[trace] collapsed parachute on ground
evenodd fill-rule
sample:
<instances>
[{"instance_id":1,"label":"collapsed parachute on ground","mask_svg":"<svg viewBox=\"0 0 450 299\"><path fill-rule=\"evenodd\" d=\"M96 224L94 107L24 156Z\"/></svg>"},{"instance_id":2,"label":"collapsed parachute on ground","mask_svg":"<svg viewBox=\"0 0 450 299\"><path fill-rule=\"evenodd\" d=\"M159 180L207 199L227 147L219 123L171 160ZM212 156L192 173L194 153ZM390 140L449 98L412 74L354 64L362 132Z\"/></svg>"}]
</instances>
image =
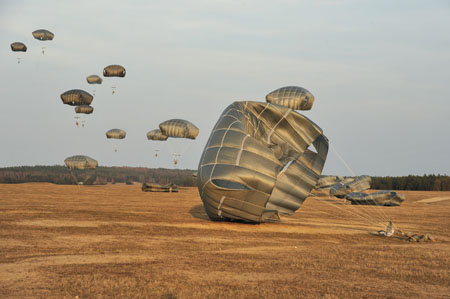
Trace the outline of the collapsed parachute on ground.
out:
<instances>
[{"instance_id":1,"label":"collapsed parachute on ground","mask_svg":"<svg viewBox=\"0 0 450 299\"><path fill-rule=\"evenodd\" d=\"M235 102L226 108L215 125L200 159L198 171L198 186L202 201L209 218L214 221L237 220L256 223L279 220L279 214L291 215L299 208L319 179L328 151L328 141L320 128L306 117L286 107L276 104L246 101L247 102ZM309 149L310 145L314 146L316 152Z\"/></svg>"},{"instance_id":2,"label":"collapsed parachute on ground","mask_svg":"<svg viewBox=\"0 0 450 299\"><path fill-rule=\"evenodd\" d=\"M75 112L78 113L87 114L91 114L94 110L95 109L91 106L87 105L82 105L80 106L76 106L75 108Z\"/></svg>"},{"instance_id":3,"label":"collapsed parachute on ground","mask_svg":"<svg viewBox=\"0 0 450 299\"><path fill-rule=\"evenodd\" d=\"M60 96L64 104L70 105L73 106L90 105L93 100L93 96L87 92L83 90L78 89L75 89L64 92Z\"/></svg>"},{"instance_id":4,"label":"collapsed parachute on ground","mask_svg":"<svg viewBox=\"0 0 450 299\"><path fill-rule=\"evenodd\" d=\"M178 186L175 184L170 184L162 185L154 183L143 183L142 186L142 191L145 192L178 192Z\"/></svg>"},{"instance_id":5,"label":"collapsed parachute on ground","mask_svg":"<svg viewBox=\"0 0 450 299\"><path fill-rule=\"evenodd\" d=\"M146 135L148 140L159 141L164 141L168 139L168 136L165 135L161 133L160 129L156 129L149 131Z\"/></svg>"},{"instance_id":6,"label":"collapsed parachute on ground","mask_svg":"<svg viewBox=\"0 0 450 299\"><path fill-rule=\"evenodd\" d=\"M334 196L339 198L343 198L348 194L352 192L357 192L364 191L368 189L370 189L371 183L372 182L371 177L366 175L356 177L349 182L345 182L345 180L334 185L330 187L330 197Z\"/></svg>"},{"instance_id":7,"label":"collapsed parachute on ground","mask_svg":"<svg viewBox=\"0 0 450 299\"><path fill-rule=\"evenodd\" d=\"M339 182L341 182L345 179L341 176L321 176L317 183L315 188L319 189L323 189L328 188L335 184Z\"/></svg>"},{"instance_id":8,"label":"collapsed parachute on ground","mask_svg":"<svg viewBox=\"0 0 450 299\"><path fill-rule=\"evenodd\" d=\"M77 155L66 158L64 161L65 165L70 169L77 169L81 170L88 169L94 169L98 166L98 162L96 160L84 155Z\"/></svg>"},{"instance_id":9,"label":"collapsed parachute on ground","mask_svg":"<svg viewBox=\"0 0 450 299\"><path fill-rule=\"evenodd\" d=\"M290 108L294 110L309 110L312 108L314 101L314 96L307 90L301 87L293 86L286 86L288 87L283 87L269 93L266 97L266 101L270 103L279 104Z\"/></svg>"},{"instance_id":10,"label":"collapsed parachute on ground","mask_svg":"<svg viewBox=\"0 0 450 299\"><path fill-rule=\"evenodd\" d=\"M180 119L173 119L162 122L159 126L161 133L169 137L178 138L196 139L199 133L199 129L195 125L190 122L186 120Z\"/></svg>"},{"instance_id":11,"label":"collapsed parachute on ground","mask_svg":"<svg viewBox=\"0 0 450 299\"><path fill-rule=\"evenodd\" d=\"M105 67L103 71L103 76L106 77L125 77L126 73L126 71L124 67L119 65L110 65L106 67Z\"/></svg>"},{"instance_id":12,"label":"collapsed parachute on ground","mask_svg":"<svg viewBox=\"0 0 450 299\"><path fill-rule=\"evenodd\" d=\"M360 192L353 192L345 196L345 199L349 200L353 205L367 205L390 206L400 206L404 200L405 196L394 191L384 190L369 194Z\"/></svg>"},{"instance_id":13,"label":"collapsed parachute on ground","mask_svg":"<svg viewBox=\"0 0 450 299\"><path fill-rule=\"evenodd\" d=\"M106 132L106 137L109 139L124 139L126 136L126 132L124 130L118 129L112 129Z\"/></svg>"},{"instance_id":14,"label":"collapsed parachute on ground","mask_svg":"<svg viewBox=\"0 0 450 299\"><path fill-rule=\"evenodd\" d=\"M20 42L15 42L10 45L11 46L11 50L15 52L26 52L27 50L27 48L25 44Z\"/></svg>"},{"instance_id":15,"label":"collapsed parachute on ground","mask_svg":"<svg viewBox=\"0 0 450 299\"><path fill-rule=\"evenodd\" d=\"M102 78L97 75L91 75L86 78L86 79L89 84L102 84L103 80Z\"/></svg>"},{"instance_id":16,"label":"collapsed parachute on ground","mask_svg":"<svg viewBox=\"0 0 450 299\"><path fill-rule=\"evenodd\" d=\"M34 38L42 41L53 40L54 36L55 35L51 32L47 30L43 29L40 29L33 32L32 33L32 34Z\"/></svg>"}]
</instances>

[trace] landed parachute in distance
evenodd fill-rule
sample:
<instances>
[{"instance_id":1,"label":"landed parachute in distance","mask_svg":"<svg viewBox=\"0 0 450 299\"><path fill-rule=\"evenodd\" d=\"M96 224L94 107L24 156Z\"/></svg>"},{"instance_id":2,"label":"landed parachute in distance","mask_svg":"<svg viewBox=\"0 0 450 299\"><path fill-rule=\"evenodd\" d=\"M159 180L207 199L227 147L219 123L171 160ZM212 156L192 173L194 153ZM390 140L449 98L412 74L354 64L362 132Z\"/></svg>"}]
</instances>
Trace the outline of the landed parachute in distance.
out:
<instances>
[{"instance_id":1,"label":"landed parachute in distance","mask_svg":"<svg viewBox=\"0 0 450 299\"><path fill-rule=\"evenodd\" d=\"M291 215L297 210L315 186L320 177L328 151L328 140L318 126L304 116L284 106L268 103L246 101L235 102L226 108L215 125L200 159L198 170L198 187L204 207L210 219L215 221L230 220L238 220L256 223L279 220L279 214ZM315 151L308 149L313 144Z\"/></svg>"},{"instance_id":2,"label":"landed parachute in distance","mask_svg":"<svg viewBox=\"0 0 450 299\"><path fill-rule=\"evenodd\" d=\"M103 76L106 77L125 77L126 73L126 71L124 67L119 65L110 65L106 67L105 67L103 71Z\"/></svg>"},{"instance_id":3,"label":"landed parachute in distance","mask_svg":"<svg viewBox=\"0 0 450 299\"><path fill-rule=\"evenodd\" d=\"M83 90L78 89L75 89L64 92L60 96L64 104L71 105L71 106L90 105L93 100L93 96L87 92Z\"/></svg>"},{"instance_id":4,"label":"landed parachute in distance","mask_svg":"<svg viewBox=\"0 0 450 299\"><path fill-rule=\"evenodd\" d=\"M76 156L72 156L65 159L64 162L69 169L77 169L81 170L88 169L94 169L98 166L98 162L94 159L87 156L81 155L74 155Z\"/></svg>"},{"instance_id":5,"label":"landed parachute in distance","mask_svg":"<svg viewBox=\"0 0 450 299\"><path fill-rule=\"evenodd\" d=\"M91 75L86 78L86 79L89 84L102 84L103 79L97 75Z\"/></svg>"},{"instance_id":6,"label":"landed parachute in distance","mask_svg":"<svg viewBox=\"0 0 450 299\"><path fill-rule=\"evenodd\" d=\"M20 42L15 42L10 45L11 46L11 50L15 52L26 52L27 50L27 48L25 44Z\"/></svg>"},{"instance_id":7,"label":"landed parachute in distance","mask_svg":"<svg viewBox=\"0 0 450 299\"><path fill-rule=\"evenodd\" d=\"M75 111L76 113L91 114L94 110L95 109L91 106L87 105L80 105L82 106L77 106L75 107Z\"/></svg>"},{"instance_id":8,"label":"landed parachute in distance","mask_svg":"<svg viewBox=\"0 0 450 299\"><path fill-rule=\"evenodd\" d=\"M106 132L106 137L109 139L124 139L126 136L126 132L124 130L118 129L112 129Z\"/></svg>"},{"instance_id":9,"label":"landed parachute in distance","mask_svg":"<svg viewBox=\"0 0 450 299\"><path fill-rule=\"evenodd\" d=\"M307 90L301 87L293 86L286 86L288 87L283 87L269 93L266 97L266 102L272 103L279 104L290 108L294 110L309 110L312 108L314 101L314 96Z\"/></svg>"},{"instance_id":10,"label":"landed parachute in distance","mask_svg":"<svg viewBox=\"0 0 450 299\"><path fill-rule=\"evenodd\" d=\"M372 181L371 177L366 175L362 175L354 178L347 178L342 181L335 184L330 187L330 197L334 196L340 198L344 198L348 194L352 192L357 192L364 191L370 188Z\"/></svg>"},{"instance_id":11,"label":"landed parachute in distance","mask_svg":"<svg viewBox=\"0 0 450 299\"><path fill-rule=\"evenodd\" d=\"M353 205L367 205L390 206L400 206L403 201L405 200L405 196L394 191L386 190L379 191L369 194L361 192L353 192L346 195L345 199L349 200Z\"/></svg>"},{"instance_id":12,"label":"landed parachute in distance","mask_svg":"<svg viewBox=\"0 0 450 299\"><path fill-rule=\"evenodd\" d=\"M32 34L34 38L42 41L53 40L54 36L55 35L51 32L47 30L43 29L40 29L33 32L32 33Z\"/></svg>"},{"instance_id":13,"label":"landed parachute in distance","mask_svg":"<svg viewBox=\"0 0 450 299\"><path fill-rule=\"evenodd\" d=\"M160 129L156 129L149 131L146 135L148 140L160 141L164 141L168 139L168 136L165 135L161 133Z\"/></svg>"},{"instance_id":14,"label":"landed parachute in distance","mask_svg":"<svg viewBox=\"0 0 450 299\"><path fill-rule=\"evenodd\" d=\"M199 129L195 125L190 122L186 120L180 119L173 119L162 122L159 126L161 133L169 137L177 138L181 138L196 139L199 133Z\"/></svg>"}]
</instances>

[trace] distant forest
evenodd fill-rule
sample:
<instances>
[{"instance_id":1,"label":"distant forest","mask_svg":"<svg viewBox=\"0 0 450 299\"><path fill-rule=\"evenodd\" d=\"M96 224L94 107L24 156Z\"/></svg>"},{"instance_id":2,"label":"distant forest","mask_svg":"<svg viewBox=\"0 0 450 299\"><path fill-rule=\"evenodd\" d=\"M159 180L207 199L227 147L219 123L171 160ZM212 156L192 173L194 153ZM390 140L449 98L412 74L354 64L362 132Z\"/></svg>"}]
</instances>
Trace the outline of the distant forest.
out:
<instances>
[{"instance_id":1,"label":"distant forest","mask_svg":"<svg viewBox=\"0 0 450 299\"><path fill-rule=\"evenodd\" d=\"M158 168L156 169L136 167L99 167L94 170L74 171L70 171L64 166L23 166L19 167L14 167L0 168L0 183L46 182L71 185L76 184L77 181L86 184L91 184L100 185L110 183L124 183L131 184L134 182L142 183L147 182L163 184L173 183L183 187L196 186L196 180L192 174L196 171L186 169L182 170ZM397 177L372 177L372 189L391 190L411 190L434 191L450 191L450 176L444 175L432 175L417 176L413 175Z\"/></svg>"},{"instance_id":2,"label":"distant forest","mask_svg":"<svg viewBox=\"0 0 450 299\"><path fill-rule=\"evenodd\" d=\"M47 182L58 184L72 185L81 182L88 185L103 185L109 183L124 183L131 184L134 182L147 182L163 184L173 183L182 186L192 186L196 185L196 180L193 176L194 171L186 169L183 170L159 168L155 169L136 167L98 167L94 170L74 170L70 171L66 166L27 166L0 168L0 183L6 183Z\"/></svg>"}]
</instances>

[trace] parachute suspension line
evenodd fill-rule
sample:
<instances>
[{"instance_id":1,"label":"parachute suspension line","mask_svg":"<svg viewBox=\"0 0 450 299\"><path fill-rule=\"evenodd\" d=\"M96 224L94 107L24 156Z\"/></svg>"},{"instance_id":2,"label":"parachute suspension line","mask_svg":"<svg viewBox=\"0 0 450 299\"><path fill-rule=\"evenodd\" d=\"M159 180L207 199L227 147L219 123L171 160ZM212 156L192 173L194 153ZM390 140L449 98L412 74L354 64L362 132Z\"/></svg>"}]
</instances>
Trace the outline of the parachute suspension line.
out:
<instances>
[{"instance_id":1,"label":"parachute suspension line","mask_svg":"<svg viewBox=\"0 0 450 299\"><path fill-rule=\"evenodd\" d=\"M72 169L69 169L69 171L72 177L78 186L79 186L79 184L78 180L77 180L75 175L73 173Z\"/></svg>"},{"instance_id":2,"label":"parachute suspension line","mask_svg":"<svg viewBox=\"0 0 450 299\"><path fill-rule=\"evenodd\" d=\"M337 151L331 142L329 144L330 147L336 155L341 161L347 169L352 175L352 176L356 176L355 172L354 172L342 157Z\"/></svg>"},{"instance_id":3,"label":"parachute suspension line","mask_svg":"<svg viewBox=\"0 0 450 299\"><path fill-rule=\"evenodd\" d=\"M325 200L322 200L316 197L311 197L313 198L319 202L326 204L339 209L340 210L344 211L352 215L354 215L363 219L368 223L372 225L384 227L384 223L380 221L374 220L373 218L362 213L361 214L355 211L352 211L348 209L343 208L335 204L330 203Z\"/></svg>"},{"instance_id":4,"label":"parachute suspension line","mask_svg":"<svg viewBox=\"0 0 450 299\"><path fill-rule=\"evenodd\" d=\"M339 153L337 151L331 142L329 144L330 147L336 155L341 161L344 165L350 172L353 176L356 176L355 172L352 169ZM392 218L387 215L382 209L380 206L376 205L375 210L376 210L378 215L385 220L392 222ZM356 205L361 206L361 204L357 202L356 201ZM396 227L397 229L399 228L397 227Z\"/></svg>"}]
</instances>

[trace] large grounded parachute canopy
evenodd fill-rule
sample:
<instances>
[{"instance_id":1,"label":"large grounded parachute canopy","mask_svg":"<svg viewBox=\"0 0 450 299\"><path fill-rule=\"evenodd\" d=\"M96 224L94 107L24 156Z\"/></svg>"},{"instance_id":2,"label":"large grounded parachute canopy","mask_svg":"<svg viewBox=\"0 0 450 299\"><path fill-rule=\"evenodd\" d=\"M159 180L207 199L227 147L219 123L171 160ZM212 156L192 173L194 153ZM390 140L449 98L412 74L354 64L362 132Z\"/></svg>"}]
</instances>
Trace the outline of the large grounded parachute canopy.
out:
<instances>
[{"instance_id":1,"label":"large grounded parachute canopy","mask_svg":"<svg viewBox=\"0 0 450 299\"><path fill-rule=\"evenodd\" d=\"M119 65L110 65L106 67L105 67L103 71L103 76L106 77L125 77L126 73L126 71L124 67Z\"/></svg>"},{"instance_id":2,"label":"large grounded parachute canopy","mask_svg":"<svg viewBox=\"0 0 450 299\"><path fill-rule=\"evenodd\" d=\"M206 212L211 220L239 220L257 223L278 220L280 214L290 215L299 208L319 179L324 165L328 150L328 141L318 126L304 116L286 107L276 104L247 101L249 102L235 102L226 108L215 125L200 159L198 171L198 187ZM309 149L312 144L316 151Z\"/></svg>"},{"instance_id":3,"label":"large grounded parachute canopy","mask_svg":"<svg viewBox=\"0 0 450 299\"><path fill-rule=\"evenodd\" d=\"M164 141L168 139L168 136L165 135L161 133L160 129L156 129L149 131L146 135L148 140L160 141Z\"/></svg>"},{"instance_id":4,"label":"large grounded parachute canopy","mask_svg":"<svg viewBox=\"0 0 450 299\"><path fill-rule=\"evenodd\" d=\"M180 138L196 139L199 133L199 129L195 125L190 122L186 120L180 119L173 119L162 122L159 126L161 133L169 137Z\"/></svg>"},{"instance_id":5,"label":"large grounded parachute canopy","mask_svg":"<svg viewBox=\"0 0 450 299\"><path fill-rule=\"evenodd\" d=\"M279 104L290 108L294 110L310 110L314 102L314 96L307 90L301 87L293 86L288 86L286 87L280 88L270 93L266 96L266 102L272 103Z\"/></svg>"},{"instance_id":6,"label":"large grounded parachute canopy","mask_svg":"<svg viewBox=\"0 0 450 299\"><path fill-rule=\"evenodd\" d=\"M98 162L96 160L84 155L74 155L76 156L72 156L65 159L64 162L69 169L77 169L81 170L86 169L94 169L98 166Z\"/></svg>"},{"instance_id":7,"label":"large grounded parachute canopy","mask_svg":"<svg viewBox=\"0 0 450 299\"><path fill-rule=\"evenodd\" d=\"M70 105L73 106L86 105L90 105L93 100L93 96L87 92L83 90L78 89L74 89L65 92L60 95L61 98L64 104Z\"/></svg>"},{"instance_id":8,"label":"large grounded parachute canopy","mask_svg":"<svg viewBox=\"0 0 450 299\"><path fill-rule=\"evenodd\" d=\"M76 113L91 114L94 110L95 109L91 106L87 105L80 105L82 106L77 106L75 107L75 111Z\"/></svg>"},{"instance_id":9,"label":"large grounded parachute canopy","mask_svg":"<svg viewBox=\"0 0 450 299\"><path fill-rule=\"evenodd\" d=\"M118 129L112 129L106 132L106 137L109 139L124 139L126 136L126 132L124 130Z\"/></svg>"},{"instance_id":10,"label":"large grounded parachute canopy","mask_svg":"<svg viewBox=\"0 0 450 299\"><path fill-rule=\"evenodd\" d=\"M102 84L103 79L97 75L91 75L86 78L88 83L91 84Z\"/></svg>"},{"instance_id":11,"label":"large grounded parachute canopy","mask_svg":"<svg viewBox=\"0 0 450 299\"><path fill-rule=\"evenodd\" d=\"M54 36L55 35L51 32L47 30L43 29L40 29L33 32L32 33L33 37L36 39L43 41L49 40L53 40Z\"/></svg>"},{"instance_id":12,"label":"large grounded parachute canopy","mask_svg":"<svg viewBox=\"0 0 450 299\"><path fill-rule=\"evenodd\" d=\"M26 52L27 50L27 48L25 44L20 42L15 42L10 45L11 46L11 50L15 52Z\"/></svg>"}]
</instances>

